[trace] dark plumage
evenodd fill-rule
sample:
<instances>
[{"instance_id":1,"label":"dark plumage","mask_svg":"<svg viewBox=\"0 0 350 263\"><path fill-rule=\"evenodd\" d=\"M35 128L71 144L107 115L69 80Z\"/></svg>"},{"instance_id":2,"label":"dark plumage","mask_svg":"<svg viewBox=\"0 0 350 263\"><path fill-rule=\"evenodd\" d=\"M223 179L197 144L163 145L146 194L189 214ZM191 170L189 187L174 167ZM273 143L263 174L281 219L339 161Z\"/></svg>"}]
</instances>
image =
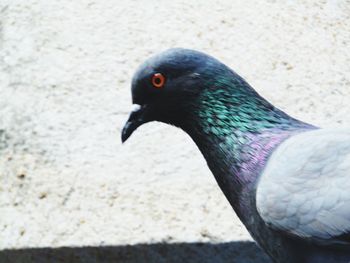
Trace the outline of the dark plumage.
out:
<instances>
[{"instance_id":1,"label":"dark plumage","mask_svg":"<svg viewBox=\"0 0 350 263\"><path fill-rule=\"evenodd\" d=\"M229 68L214 58L196 51L183 49L172 49L151 58L141 65L135 74L132 83L132 93L133 103L141 105L132 112L122 132L123 143L141 124L151 121L160 121L179 127L189 134L202 153L223 192L239 217L258 244L269 254L274 261L283 263L350 262L350 132L342 130L323 130L295 119L276 108L264 99L244 80Z\"/></svg>"}]
</instances>

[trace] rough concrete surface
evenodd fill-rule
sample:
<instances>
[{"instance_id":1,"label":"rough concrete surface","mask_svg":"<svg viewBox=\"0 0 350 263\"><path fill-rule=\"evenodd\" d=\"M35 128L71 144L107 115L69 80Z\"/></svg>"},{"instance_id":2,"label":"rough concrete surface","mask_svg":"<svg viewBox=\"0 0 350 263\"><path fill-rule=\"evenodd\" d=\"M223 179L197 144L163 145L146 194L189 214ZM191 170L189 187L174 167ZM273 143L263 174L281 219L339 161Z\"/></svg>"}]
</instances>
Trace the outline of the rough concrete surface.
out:
<instances>
[{"instance_id":1,"label":"rough concrete surface","mask_svg":"<svg viewBox=\"0 0 350 263\"><path fill-rule=\"evenodd\" d=\"M315 1L268 1L250 0L246 1L118 0L55 0L0 0L0 250L0 262L256 262L268 262L267 258L256 248L248 234L237 218L220 191L197 148L187 135L175 128L158 123L150 123L137 130L125 145L121 146L120 133L131 105L130 90L130 79L136 67L148 56L171 47L184 47L204 51L220 59L241 74L260 93L276 105L296 117L320 126L350 125L350 2L341 0Z\"/></svg>"}]
</instances>

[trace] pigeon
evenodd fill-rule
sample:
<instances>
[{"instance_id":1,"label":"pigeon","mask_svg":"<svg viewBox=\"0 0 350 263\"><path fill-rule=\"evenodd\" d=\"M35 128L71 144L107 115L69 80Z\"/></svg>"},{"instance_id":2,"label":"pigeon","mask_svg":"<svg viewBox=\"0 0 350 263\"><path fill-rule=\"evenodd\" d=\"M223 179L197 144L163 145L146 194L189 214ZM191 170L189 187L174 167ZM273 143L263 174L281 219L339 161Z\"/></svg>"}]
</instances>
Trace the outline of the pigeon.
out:
<instances>
[{"instance_id":1,"label":"pigeon","mask_svg":"<svg viewBox=\"0 0 350 263\"><path fill-rule=\"evenodd\" d=\"M240 76L220 61L202 52L179 48L167 50L148 59L138 68L132 80L132 101L135 106L122 131L122 142L125 142L138 127L147 122L158 121L179 127L189 135L202 153L219 186L239 218L257 243L270 257L276 263L350 263L350 130L343 128L323 129L296 119L274 106L261 96Z\"/></svg>"}]
</instances>

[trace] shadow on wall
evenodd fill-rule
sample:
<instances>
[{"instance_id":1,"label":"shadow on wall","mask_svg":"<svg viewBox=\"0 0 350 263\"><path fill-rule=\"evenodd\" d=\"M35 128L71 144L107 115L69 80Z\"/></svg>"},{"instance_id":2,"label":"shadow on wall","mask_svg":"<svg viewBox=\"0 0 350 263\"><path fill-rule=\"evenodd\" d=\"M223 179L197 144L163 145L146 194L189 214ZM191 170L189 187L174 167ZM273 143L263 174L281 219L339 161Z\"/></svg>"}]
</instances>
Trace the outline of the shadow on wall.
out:
<instances>
[{"instance_id":1,"label":"shadow on wall","mask_svg":"<svg viewBox=\"0 0 350 263\"><path fill-rule=\"evenodd\" d=\"M143 244L119 246L83 247L40 248L16 249L4 250L0 251L0 263L45 263L77 263L79 262L90 263L166 263L170 262L179 263L187 262L194 263L272 263L265 254L252 242L228 242L215 244L207 243L178 243L168 244L164 243L150 244Z\"/></svg>"}]
</instances>

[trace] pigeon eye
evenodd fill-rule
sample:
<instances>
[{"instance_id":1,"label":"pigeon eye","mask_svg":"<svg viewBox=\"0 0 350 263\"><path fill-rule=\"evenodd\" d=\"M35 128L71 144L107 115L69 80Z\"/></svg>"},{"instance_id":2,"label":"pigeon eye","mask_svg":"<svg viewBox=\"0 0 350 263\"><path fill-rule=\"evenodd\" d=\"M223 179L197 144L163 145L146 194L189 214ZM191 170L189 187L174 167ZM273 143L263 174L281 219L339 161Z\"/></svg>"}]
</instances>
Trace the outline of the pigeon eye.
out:
<instances>
[{"instance_id":1,"label":"pigeon eye","mask_svg":"<svg viewBox=\"0 0 350 263\"><path fill-rule=\"evenodd\" d=\"M156 88L163 88L163 87L165 83L165 77L160 73L155 73L152 77L152 85Z\"/></svg>"}]
</instances>

